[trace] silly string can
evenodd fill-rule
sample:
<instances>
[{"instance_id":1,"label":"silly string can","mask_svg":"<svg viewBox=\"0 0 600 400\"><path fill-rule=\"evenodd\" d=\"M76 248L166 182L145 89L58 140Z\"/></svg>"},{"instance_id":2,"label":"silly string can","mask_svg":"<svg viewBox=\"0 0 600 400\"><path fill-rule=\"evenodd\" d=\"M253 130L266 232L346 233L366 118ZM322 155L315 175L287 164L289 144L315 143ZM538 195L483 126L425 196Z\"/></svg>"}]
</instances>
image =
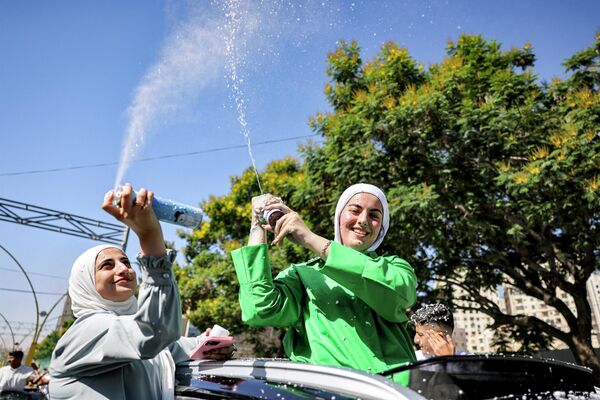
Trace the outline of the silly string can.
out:
<instances>
[{"instance_id":1,"label":"silly string can","mask_svg":"<svg viewBox=\"0 0 600 400\"><path fill-rule=\"evenodd\" d=\"M266 210L262 212L261 221L261 223L266 224L268 223L274 230L277 222L284 214L280 209L272 209L270 210Z\"/></svg>"},{"instance_id":2,"label":"silly string can","mask_svg":"<svg viewBox=\"0 0 600 400\"><path fill-rule=\"evenodd\" d=\"M201 209L166 199L154 196L152 203L152 208L158 220L165 222L170 223L184 227L195 229L199 228L202 221L203 215ZM116 196L115 204L120 203L121 191L118 190L115 192ZM132 192L132 199L135 203L136 192Z\"/></svg>"}]
</instances>

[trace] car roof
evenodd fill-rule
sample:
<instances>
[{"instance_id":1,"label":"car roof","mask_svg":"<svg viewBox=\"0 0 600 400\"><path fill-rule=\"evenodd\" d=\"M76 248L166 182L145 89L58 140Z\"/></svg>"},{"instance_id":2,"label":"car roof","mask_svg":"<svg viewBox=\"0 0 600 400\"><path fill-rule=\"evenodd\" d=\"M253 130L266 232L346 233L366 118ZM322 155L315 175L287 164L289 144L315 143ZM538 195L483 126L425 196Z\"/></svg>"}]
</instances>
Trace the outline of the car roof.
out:
<instances>
[{"instance_id":1,"label":"car roof","mask_svg":"<svg viewBox=\"0 0 600 400\"><path fill-rule=\"evenodd\" d=\"M176 375L179 385L177 389L177 399L208 398L271 399L318 398L333 399L394 400L425 400L422 396L411 390L395 383L388 378L348 368L307 364L275 359L250 359L248 360L231 360L223 362L209 361L192 361L178 365ZM216 397L205 397L209 392Z\"/></svg>"},{"instance_id":2,"label":"car roof","mask_svg":"<svg viewBox=\"0 0 600 400\"><path fill-rule=\"evenodd\" d=\"M494 354L436 357L407 364L383 373L389 375L403 371L411 371L409 388L398 385L387 377L346 368L293 362L279 359L263 359L229 360L224 362L208 361L191 361L177 365L176 377L179 384L176 389L177 400L200 399L285 399L289 400L310 398L343 400L348 399L377 400L397 399L401 400L489 398L554 399L554 392L581 393L585 398L595 391L592 371L587 368L560 361L511 355L507 356Z\"/></svg>"}]
</instances>

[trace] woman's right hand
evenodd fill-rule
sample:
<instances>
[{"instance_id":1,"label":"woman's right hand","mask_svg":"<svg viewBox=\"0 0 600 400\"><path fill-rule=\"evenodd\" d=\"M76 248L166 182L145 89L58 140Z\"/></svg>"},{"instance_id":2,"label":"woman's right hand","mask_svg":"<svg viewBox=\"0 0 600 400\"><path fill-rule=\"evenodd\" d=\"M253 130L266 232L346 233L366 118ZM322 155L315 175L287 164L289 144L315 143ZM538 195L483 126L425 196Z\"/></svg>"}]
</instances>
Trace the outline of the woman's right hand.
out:
<instances>
[{"instance_id":1,"label":"woman's right hand","mask_svg":"<svg viewBox=\"0 0 600 400\"><path fill-rule=\"evenodd\" d=\"M264 194L262 195L253 197L251 201L251 210L252 218L250 232L248 240L248 245L254 245L261 244L266 242L266 230L272 231L272 228L267 224L262 224L262 215L264 208L271 204L281 203L281 199L275 197L270 194Z\"/></svg>"},{"instance_id":2,"label":"woman's right hand","mask_svg":"<svg viewBox=\"0 0 600 400\"><path fill-rule=\"evenodd\" d=\"M274 230L275 237L271 244L276 245L282 242L285 237L287 237L295 243L307 247L307 240L312 233L305 224L299 214L283 204L273 205L265 206L265 210L273 209L276 208L281 210L284 214L277 222Z\"/></svg>"},{"instance_id":3,"label":"woman's right hand","mask_svg":"<svg viewBox=\"0 0 600 400\"><path fill-rule=\"evenodd\" d=\"M265 230L273 231L275 237L271 244L276 245L282 243L285 236L293 242L306 248L312 251L319 256L326 260L328 253L329 240L314 233L308 228L298 213L294 211L283 203L280 198L275 197L270 194L266 194L252 198L252 215L253 226L248 244L258 244L257 240L254 236L259 237L260 233L252 234L254 227L260 227L263 235ZM281 210L283 214L276 223L275 228L273 228L268 224L260 224L258 221L264 211L272 210L273 209ZM260 237L264 240L264 235Z\"/></svg>"}]
</instances>

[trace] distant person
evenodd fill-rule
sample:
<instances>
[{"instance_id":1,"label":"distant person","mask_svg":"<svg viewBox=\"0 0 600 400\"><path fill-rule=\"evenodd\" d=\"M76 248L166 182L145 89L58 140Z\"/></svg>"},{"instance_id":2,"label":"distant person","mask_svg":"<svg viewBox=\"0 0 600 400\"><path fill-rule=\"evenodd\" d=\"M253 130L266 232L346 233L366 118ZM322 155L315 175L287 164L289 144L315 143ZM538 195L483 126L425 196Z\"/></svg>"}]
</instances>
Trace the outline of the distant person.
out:
<instances>
[{"instance_id":1,"label":"distant person","mask_svg":"<svg viewBox=\"0 0 600 400\"><path fill-rule=\"evenodd\" d=\"M181 337L181 309L178 290L171 268L176 255L175 251L166 249L160 225L152 209L153 193L142 188L133 203L131 185L124 185L119 206L113 205L116 196L113 191L108 192L102 205L103 209L131 228L139 238L141 253L138 257L143 281L138 287L136 274L124 252L114 245L100 245L87 250L76 259L69 280L69 290L75 322L57 343L50 365L50 395L53 400L66 399L80 400L109 399L113 400L136 399L174 399L174 384L175 362L187 360L200 339ZM205 356L220 361L232 356L233 345L226 348L213 350ZM136 299L135 291L140 290Z\"/></svg>"},{"instance_id":2,"label":"distant person","mask_svg":"<svg viewBox=\"0 0 600 400\"><path fill-rule=\"evenodd\" d=\"M271 194L252 198L252 222L248 245L231 253L240 285L239 298L244 322L256 327L271 326L289 328L283 340L284 349L291 360L317 364L349 367L373 373L382 372L415 359L410 337L406 329L408 320L405 310L414 304L416 297L416 277L412 267L404 260L396 256L380 256L375 253L389 229L390 216L386 197L380 189L370 184L356 184L345 190L338 201L334 218L335 240L319 236L308 229L300 216ZM265 231L275 231L272 246L282 241L285 237L313 252L317 257L303 263L293 264L273 278L271 270ZM262 212L279 208L284 214L277 222L275 228L259 222ZM408 384L408 375L401 373L393 377L398 383Z\"/></svg>"},{"instance_id":3,"label":"distant person","mask_svg":"<svg viewBox=\"0 0 600 400\"><path fill-rule=\"evenodd\" d=\"M22 365L22 360L24 355L22 351L18 350L10 352L8 358L6 366L0 368L0 394L6 394L6 392L14 392L25 393L25 388L28 382L32 380L35 376L34 369L28 366Z\"/></svg>"},{"instance_id":4,"label":"distant person","mask_svg":"<svg viewBox=\"0 0 600 400\"><path fill-rule=\"evenodd\" d=\"M35 374L37 375L39 372L39 367L35 362L31 362L30 367L33 369Z\"/></svg>"},{"instance_id":5,"label":"distant person","mask_svg":"<svg viewBox=\"0 0 600 400\"><path fill-rule=\"evenodd\" d=\"M38 391L43 394L47 397L49 393L48 386L50 380L48 368L44 368L41 372L37 374L31 382L32 387L37 388Z\"/></svg>"},{"instance_id":6,"label":"distant person","mask_svg":"<svg viewBox=\"0 0 600 400\"><path fill-rule=\"evenodd\" d=\"M410 317L415 326L414 344L419 349L416 353L417 359L423 359L435 356L454 355L456 351L452 338L452 334L454 329L454 321L452 312L444 305L439 303L425 306L419 309Z\"/></svg>"}]
</instances>

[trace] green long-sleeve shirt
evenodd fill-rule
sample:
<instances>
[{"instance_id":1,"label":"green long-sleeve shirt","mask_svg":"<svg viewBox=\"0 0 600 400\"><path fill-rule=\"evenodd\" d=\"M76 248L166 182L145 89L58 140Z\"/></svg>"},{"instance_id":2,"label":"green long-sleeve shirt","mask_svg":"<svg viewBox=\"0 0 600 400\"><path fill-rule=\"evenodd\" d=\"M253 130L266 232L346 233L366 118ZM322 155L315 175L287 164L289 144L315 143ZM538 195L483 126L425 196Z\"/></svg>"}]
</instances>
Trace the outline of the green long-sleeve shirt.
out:
<instances>
[{"instance_id":1,"label":"green long-sleeve shirt","mask_svg":"<svg viewBox=\"0 0 600 400\"><path fill-rule=\"evenodd\" d=\"M289 327L284 339L284 349L292 361L349 367L374 373L381 372L415 359L412 343L406 329L408 319L404 310L413 305L416 299L416 277L412 268L405 260L395 256L381 257L372 252L364 254L333 241L326 261L317 258L301 264L293 264L273 279L266 245L246 246L231 253L240 285L239 297L243 320L252 326L259 327L264 326ZM393 379L402 384L407 384L407 376L402 374Z\"/></svg>"}]
</instances>

